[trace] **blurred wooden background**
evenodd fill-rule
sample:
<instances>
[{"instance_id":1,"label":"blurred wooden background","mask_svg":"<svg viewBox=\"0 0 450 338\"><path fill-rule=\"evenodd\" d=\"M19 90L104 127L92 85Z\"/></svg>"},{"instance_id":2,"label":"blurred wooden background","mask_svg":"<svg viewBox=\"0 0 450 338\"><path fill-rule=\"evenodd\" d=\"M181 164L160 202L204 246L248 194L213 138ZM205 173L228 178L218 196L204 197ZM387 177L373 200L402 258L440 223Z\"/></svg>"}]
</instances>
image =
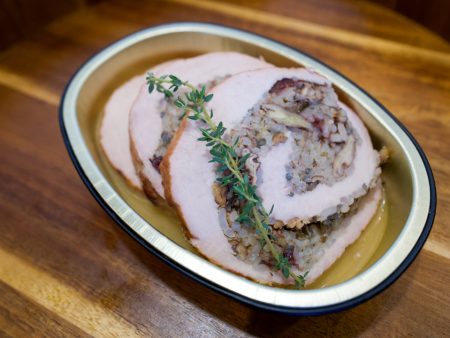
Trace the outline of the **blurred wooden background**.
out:
<instances>
[{"instance_id":1,"label":"blurred wooden background","mask_svg":"<svg viewBox=\"0 0 450 338\"><path fill-rule=\"evenodd\" d=\"M448 41L450 41L450 0L369 0L371 1L380 4L406 16L423 25L443 37Z\"/></svg>"},{"instance_id":2,"label":"blurred wooden background","mask_svg":"<svg viewBox=\"0 0 450 338\"><path fill-rule=\"evenodd\" d=\"M55 0L0 0L0 50L5 48L11 44L24 38L45 25L59 17L86 6L93 3L99 2L99 0L65 0L61 1Z\"/></svg>"},{"instance_id":3,"label":"blurred wooden background","mask_svg":"<svg viewBox=\"0 0 450 338\"><path fill-rule=\"evenodd\" d=\"M26 37L45 25L59 17L78 9L81 9L92 4L109 0L66 0L62 1L54 0L0 0L0 50L4 49L11 44ZM400 13L421 24L450 41L450 22L449 18L450 8L450 0L360 0L360 2L368 1L373 2ZM329 6L335 4L349 4L353 5L359 1L353 0L307 0L317 2L325 6Z\"/></svg>"}]
</instances>

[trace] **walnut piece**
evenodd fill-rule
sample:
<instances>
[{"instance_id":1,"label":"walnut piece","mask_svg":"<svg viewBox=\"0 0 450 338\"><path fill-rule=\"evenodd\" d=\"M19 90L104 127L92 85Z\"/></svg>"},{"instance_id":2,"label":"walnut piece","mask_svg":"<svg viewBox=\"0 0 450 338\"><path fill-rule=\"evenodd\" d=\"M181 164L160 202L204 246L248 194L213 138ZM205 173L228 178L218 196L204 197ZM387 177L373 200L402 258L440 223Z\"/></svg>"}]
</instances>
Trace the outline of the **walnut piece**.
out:
<instances>
[{"instance_id":1,"label":"walnut piece","mask_svg":"<svg viewBox=\"0 0 450 338\"><path fill-rule=\"evenodd\" d=\"M388 148L385 146L384 146L379 150L379 154L380 164L384 164L385 163L389 160L390 156L390 152Z\"/></svg>"},{"instance_id":2,"label":"walnut piece","mask_svg":"<svg viewBox=\"0 0 450 338\"><path fill-rule=\"evenodd\" d=\"M282 133L276 133L272 138L272 143L274 146L280 144L280 143L284 143L287 139L287 137Z\"/></svg>"},{"instance_id":3,"label":"walnut piece","mask_svg":"<svg viewBox=\"0 0 450 338\"><path fill-rule=\"evenodd\" d=\"M222 186L217 183L213 183L212 188L215 201L219 206L220 207L224 208L226 205L226 187Z\"/></svg>"},{"instance_id":4,"label":"walnut piece","mask_svg":"<svg viewBox=\"0 0 450 338\"><path fill-rule=\"evenodd\" d=\"M282 221L278 220L271 226L275 229L282 229L280 228L284 227L284 223Z\"/></svg>"},{"instance_id":5,"label":"walnut piece","mask_svg":"<svg viewBox=\"0 0 450 338\"><path fill-rule=\"evenodd\" d=\"M305 223L300 219L296 217L291 219L290 219L287 224L287 228L292 229L296 228L297 229L301 229L304 225Z\"/></svg>"}]
</instances>

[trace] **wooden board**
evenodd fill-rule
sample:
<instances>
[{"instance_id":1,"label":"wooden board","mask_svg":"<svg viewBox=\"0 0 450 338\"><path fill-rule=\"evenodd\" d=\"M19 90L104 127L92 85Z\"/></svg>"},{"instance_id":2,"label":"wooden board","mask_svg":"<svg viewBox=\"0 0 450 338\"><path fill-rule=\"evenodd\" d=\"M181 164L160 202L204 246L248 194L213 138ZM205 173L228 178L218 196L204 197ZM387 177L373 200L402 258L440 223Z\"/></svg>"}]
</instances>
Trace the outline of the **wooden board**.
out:
<instances>
[{"instance_id":1,"label":"wooden board","mask_svg":"<svg viewBox=\"0 0 450 338\"><path fill-rule=\"evenodd\" d=\"M239 1L221 2L185 0L128 2L118 0L105 2L70 14L0 54L0 232L0 336L144 336L191 337L268 336L445 336L450 329L450 246L450 171L450 149L447 138L450 133L450 45L408 20L373 5L350 1ZM331 65L374 95L406 125L422 145L432 165L438 187L438 212L432 232L422 252L405 274L391 287L375 298L353 309L336 314L311 318L286 317L253 309L211 291L168 267L143 249L114 224L92 198L76 173L64 148L57 121L57 111L60 94L71 75L90 55L124 35L155 24L191 20L220 23L262 34L303 50Z\"/></svg>"}]
</instances>

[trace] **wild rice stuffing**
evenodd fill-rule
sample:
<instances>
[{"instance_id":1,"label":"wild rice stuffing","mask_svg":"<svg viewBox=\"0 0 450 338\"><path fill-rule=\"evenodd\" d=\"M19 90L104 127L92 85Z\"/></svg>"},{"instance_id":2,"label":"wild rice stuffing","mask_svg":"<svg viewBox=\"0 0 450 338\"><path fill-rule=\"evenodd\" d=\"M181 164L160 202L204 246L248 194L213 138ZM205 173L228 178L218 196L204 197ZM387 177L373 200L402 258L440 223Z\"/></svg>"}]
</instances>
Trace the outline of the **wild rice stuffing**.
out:
<instances>
[{"instance_id":1,"label":"wild rice stuffing","mask_svg":"<svg viewBox=\"0 0 450 338\"><path fill-rule=\"evenodd\" d=\"M300 229L275 229L272 231L273 237L273 243L276 247L289 261L294 266L298 267L300 271L307 271L313 266L316 261L322 257L325 250L333 244L339 236L339 233L345 229L348 225L347 218L340 214L336 214L327 221L314 223L305 226ZM256 268L261 264L268 266L271 268L276 264L267 246L261 247L258 234L254 228L251 228L234 221L237 216L236 210L229 215L224 208L219 208L219 217L222 229L232 248L236 257L247 262ZM359 201L352 205L349 215L357 212Z\"/></svg>"},{"instance_id":2,"label":"wild rice stuffing","mask_svg":"<svg viewBox=\"0 0 450 338\"><path fill-rule=\"evenodd\" d=\"M253 154L247 162L247 167L253 183L257 185L261 183L258 173L260 164L259 157L268 153L272 148L286 141L289 136L295 141L295 150L290 156L290 160L286 165L286 184L290 188L287 193L291 196L313 190L320 183L331 185L347 176L348 170L353 160L356 145L358 141L358 136L349 123L346 114L337 104L337 97L331 87L292 79L284 79L277 82L263 99L250 110L240 125L239 129L232 129L227 136L229 141L239 137L238 154L243 155L249 152Z\"/></svg>"},{"instance_id":3,"label":"wild rice stuffing","mask_svg":"<svg viewBox=\"0 0 450 338\"><path fill-rule=\"evenodd\" d=\"M159 103L159 108L162 125L162 131L158 146L152 158L149 159L153 166L158 172L160 171L159 167L161 162L167 151L167 149L174 135L180 124L180 117L183 111L175 106L174 101L180 96L187 92L187 90L180 90L174 97L168 98L162 98ZM228 75L222 77L218 77L204 84L207 91L230 76ZM202 84L197 87L200 89Z\"/></svg>"},{"instance_id":4,"label":"wild rice stuffing","mask_svg":"<svg viewBox=\"0 0 450 338\"><path fill-rule=\"evenodd\" d=\"M237 153L241 156L251 153L246 163L246 168L252 183L257 186L261 184L260 165L259 158L265 155L273 148L291 138L295 143L295 149L290 155L285 174L288 196L292 196L313 190L320 183L331 185L343 179L348 175L354 156L359 137L348 121L345 111L338 106L337 96L331 87L292 79L282 79L276 83L260 102L251 109L237 129L230 130L225 137L230 142L238 137ZM356 211L360 200L378 180L379 171L370 186L363 185L355 195L342 199L341 203L323 217L319 216L307 221L292 218L287 224L274 219L271 220L273 243L293 265L297 266L300 270L307 271L322 254L336 239L336 234L348 224L345 220L344 213L351 214ZM235 199L230 187L220 187L216 185L212 188L219 208L219 217L222 229L229 241L236 256L254 265L262 264L272 267L275 263L267 247L261 247L256 230L242 225L235 221L240 210L240 201Z\"/></svg>"}]
</instances>

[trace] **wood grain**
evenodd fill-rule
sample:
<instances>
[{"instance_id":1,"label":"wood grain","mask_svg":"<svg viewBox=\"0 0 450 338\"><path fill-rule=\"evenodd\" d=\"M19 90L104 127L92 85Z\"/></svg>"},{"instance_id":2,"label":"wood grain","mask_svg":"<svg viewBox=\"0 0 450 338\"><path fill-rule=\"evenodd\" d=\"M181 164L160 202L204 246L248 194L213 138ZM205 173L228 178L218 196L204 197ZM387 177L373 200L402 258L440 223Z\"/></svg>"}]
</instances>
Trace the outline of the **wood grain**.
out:
<instances>
[{"instance_id":1,"label":"wood grain","mask_svg":"<svg viewBox=\"0 0 450 338\"><path fill-rule=\"evenodd\" d=\"M4 0L0 2L0 30L2 33L0 36L0 50L21 39L25 38L41 27L55 19L68 13L74 10L82 8L88 4L96 0L68 0L64 1L42 0Z\"/></svg>"},{"instance_id":2,"label":"wood grain","mask_svg":"<svg viewBox=\"0 0 450 338\"><path fill-rule=\"evenodd\" d=\"M162 336L166 337L303 336L395 336L444 337L450 331L450 270L450 221L450 148L446 137L450 134L450 46L411 22L375 6L352 1L336 2L328 0L297 2L291 0L275 1L229 1L216 4L186 0L132 2L117 0L82 9L53 23L27 40L14 45L0 55L0 207L0 336ZM66 154L57 123L57 106L61 92L73 72L92 54L120 37L153 24L188 20L221 23L259 33L301 49L331 65L370 92L385 105L411 130L423 147L433 167L438 189L438 211L433 230L423 251L404 275L392 286L375 298L353 309L336 314L311 318L286 317L253 309L210 291L173 270L148 253L118 228L99 207L83 185ZM313 14L322 11L323 16Z\"/></svg>"},{"instance_id":3,"label":"wood grain","mask_svg":"<svg viewBox=\"0 0 450 338\"><path fill-rule=\"evenodd\" d=\"M368 1L360 1L342 0L338 1L332 0L321 0L319 3L314 0L302 0L300 4L297 0L284 1L280 4L274 1L269 1L262 3L257 0L232 0L231 2L236 5L241 4L256 10L263 10L264 12L280 14L284 16L302 20L319 24L322 26L342 29L348 31L361 33L367 36L378 37L384 39L411 45L425 47L431 49L448 51L449 45L441 37L430 35L428 30L421 26L417 25L411 25L410 20L384 8L374 5ZM426 6L430 2L423 2L419 5L416 0L416 7ZM405 0L400 0L404 2L411 4L411 1ZM393 4L385 4L393 9ZM414 5L408 9L414 10ZM386 24L379 24L383 22Z\"/></svg>"},{"instance_id":4,"label":"wood grain","mask_svg":"<svg viewBox=\"0 0 450 338\"><path fill-rule=\"evenodd\" d=\"M444 37L448 41L450 41L450 23L448 20L448 13L450 10L450 2L443 0L432 0L428 1L414 0L369 0L376 3L381 4L398 12L429 28L432 31Z\"/></svg>"}]
</instances>

